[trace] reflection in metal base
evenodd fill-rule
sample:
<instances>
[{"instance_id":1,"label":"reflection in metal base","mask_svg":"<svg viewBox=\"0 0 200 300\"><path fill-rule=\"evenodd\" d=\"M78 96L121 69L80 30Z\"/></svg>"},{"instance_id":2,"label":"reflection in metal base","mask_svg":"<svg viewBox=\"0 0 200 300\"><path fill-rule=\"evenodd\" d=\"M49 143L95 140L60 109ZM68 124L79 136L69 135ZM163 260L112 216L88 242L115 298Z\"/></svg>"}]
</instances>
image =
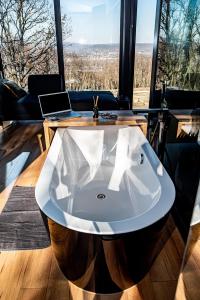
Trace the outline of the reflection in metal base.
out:
<instances>
[{"instance_id":1,"label":"reflection in metal base","mask_svg":"<svg viewBox=\"0 0 200 300\"><path fill-rule=\"evenodd\" d=\"M61 270L67 279L79 287L83 289L97 293L112 293L119 292L132 286L141 280L148 271L162 247L161 238L167 218L167 215L163 219L148 227L138 231L119 235L105 236L83 233L72 230L62 226L49 219L48 220L49 227L53 250Z\"/></svg>"}]
</instances>

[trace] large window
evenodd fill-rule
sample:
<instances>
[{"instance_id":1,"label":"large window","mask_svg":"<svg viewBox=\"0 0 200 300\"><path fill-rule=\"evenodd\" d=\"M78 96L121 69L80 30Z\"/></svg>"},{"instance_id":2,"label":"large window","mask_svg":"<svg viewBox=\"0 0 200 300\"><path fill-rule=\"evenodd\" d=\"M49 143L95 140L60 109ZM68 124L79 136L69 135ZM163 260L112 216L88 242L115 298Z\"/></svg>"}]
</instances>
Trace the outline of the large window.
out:
<instances>
[{"instance_id":1,"label":"large window","mask_svg":"<svg viewBox=\"0 0 200 300\"><path fill-rule=\"evenodd\" d=\"M0 1L0 49L2 57L4 72L6 78L14 81L22 87L26 87L29 74L41 74L56 73L58 72L57 61L54 17L53 10L53 0L36 0L32 1L28 0L6 0Z\"/></svg>"},{"instance_id":2,"label":"large window","mask_svg":"<svg viewBox=\"0 0 200 300\"><path fill-rule=\"evenodd\" d=\"M71 90L109 90L116 96L118 92L119 70L119 50L120 28L120 0L65 0L61 0L61 7L63 30L64 62L65 66L65 79L66 87ZM68 24L68 32L66 32L65 25Z\"/></svg>"},{"instance_id":3,"label":"large window","mask_svg":"<svg viewBox=\"0 0 200 300\"><path fill-rule=\"evenodd\" d=\"M133 108L148 108L149 104L150 84L151 76L152 58L153 48L154 34L155 20L156 6L157 0L138 0L137 18L136 35L136 48L135 55L134 78L133 101Z\"/></svg>"}]
</instances>

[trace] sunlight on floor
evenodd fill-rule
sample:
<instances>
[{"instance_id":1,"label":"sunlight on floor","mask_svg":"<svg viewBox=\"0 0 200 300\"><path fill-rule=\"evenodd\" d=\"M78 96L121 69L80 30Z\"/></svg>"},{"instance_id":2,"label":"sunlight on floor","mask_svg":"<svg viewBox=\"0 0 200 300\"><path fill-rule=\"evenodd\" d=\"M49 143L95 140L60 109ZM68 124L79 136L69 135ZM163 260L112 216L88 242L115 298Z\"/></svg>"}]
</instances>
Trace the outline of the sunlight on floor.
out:
<instances>
[{"instance_id":1,"label":"sunlight on floor","mask_svg":"<svg viewBox=\"0 0 200 300\"><path fill-rule=\"evenodd\" d=\"M4 177L5 179L5 187L10 184L10 182L17 178L17 177L21 172L27 161L30 154L30 152L22 152L16 157L12 160L7 163L6 165Z\"/></svg>"}]
</instances>

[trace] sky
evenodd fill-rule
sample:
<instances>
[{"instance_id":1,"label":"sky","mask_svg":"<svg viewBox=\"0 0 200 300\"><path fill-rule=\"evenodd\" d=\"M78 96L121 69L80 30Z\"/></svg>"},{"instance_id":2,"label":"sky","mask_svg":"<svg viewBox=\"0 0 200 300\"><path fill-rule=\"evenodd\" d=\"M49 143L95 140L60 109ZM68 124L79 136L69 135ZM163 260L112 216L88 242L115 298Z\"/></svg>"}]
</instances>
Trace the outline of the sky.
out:
<instances>
[{"instance_id":1,"label":"sky","mask_svg":"<svg viewBox=\"0 0 200 300\"><path fill-rule=\"evenodd\" d=\"M120 23L120 0L61 0L61 10L62 14L66 14L71 17L72 36L66 41L71 43L90 44L106 44L119 43ZM136 37L136 43L153 43L153 38L155 18L155 14L156 0L138 0L137 28Z\"/></svg>"}]
</instances>

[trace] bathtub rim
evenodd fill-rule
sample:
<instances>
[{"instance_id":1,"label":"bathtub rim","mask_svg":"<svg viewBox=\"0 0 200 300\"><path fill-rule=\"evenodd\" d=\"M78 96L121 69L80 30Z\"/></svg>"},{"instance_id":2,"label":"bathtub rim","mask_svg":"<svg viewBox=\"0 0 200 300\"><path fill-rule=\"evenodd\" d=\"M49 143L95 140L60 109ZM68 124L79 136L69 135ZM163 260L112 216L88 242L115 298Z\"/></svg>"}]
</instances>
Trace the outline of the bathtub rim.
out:
<instances>
[{"instance_id":1,"label":"bathtub rim","mask_svg":"<svg viewBox=\"0 0 200 300\"><path fill-rule=\"evenodd\" d=\"M170 211L175 199L175 189L172 181L156 155L150 145L139 126L115 125L102 125L97 127L92 126L68 127L70 129L82 130L89 129L93 130L113 126L120 128L125 128L129 127L134 128L135 131L143 135L143 139L145 142L145 147L148 152L148 156L153 159L149 161L156 174L158 175L158 179L162 190L160 198L156 204L146 212L140 215L125 219L112 221L110 222L95 221L83 219L73 216L60 208L55 201L50 199L49 193L48 189L60 151L54 151L61 148L63 134L67 128L58 128L55 135L43 166L36 185L35 194L36 200L40 208L44 213L48 217L57 223L67 228L81 232L100 235L113 235L126 233L136 231L149 226L161 219ZM163 175L159 177L158 170L158 166L162 166Z\"/></svg>"}]
</instances>

